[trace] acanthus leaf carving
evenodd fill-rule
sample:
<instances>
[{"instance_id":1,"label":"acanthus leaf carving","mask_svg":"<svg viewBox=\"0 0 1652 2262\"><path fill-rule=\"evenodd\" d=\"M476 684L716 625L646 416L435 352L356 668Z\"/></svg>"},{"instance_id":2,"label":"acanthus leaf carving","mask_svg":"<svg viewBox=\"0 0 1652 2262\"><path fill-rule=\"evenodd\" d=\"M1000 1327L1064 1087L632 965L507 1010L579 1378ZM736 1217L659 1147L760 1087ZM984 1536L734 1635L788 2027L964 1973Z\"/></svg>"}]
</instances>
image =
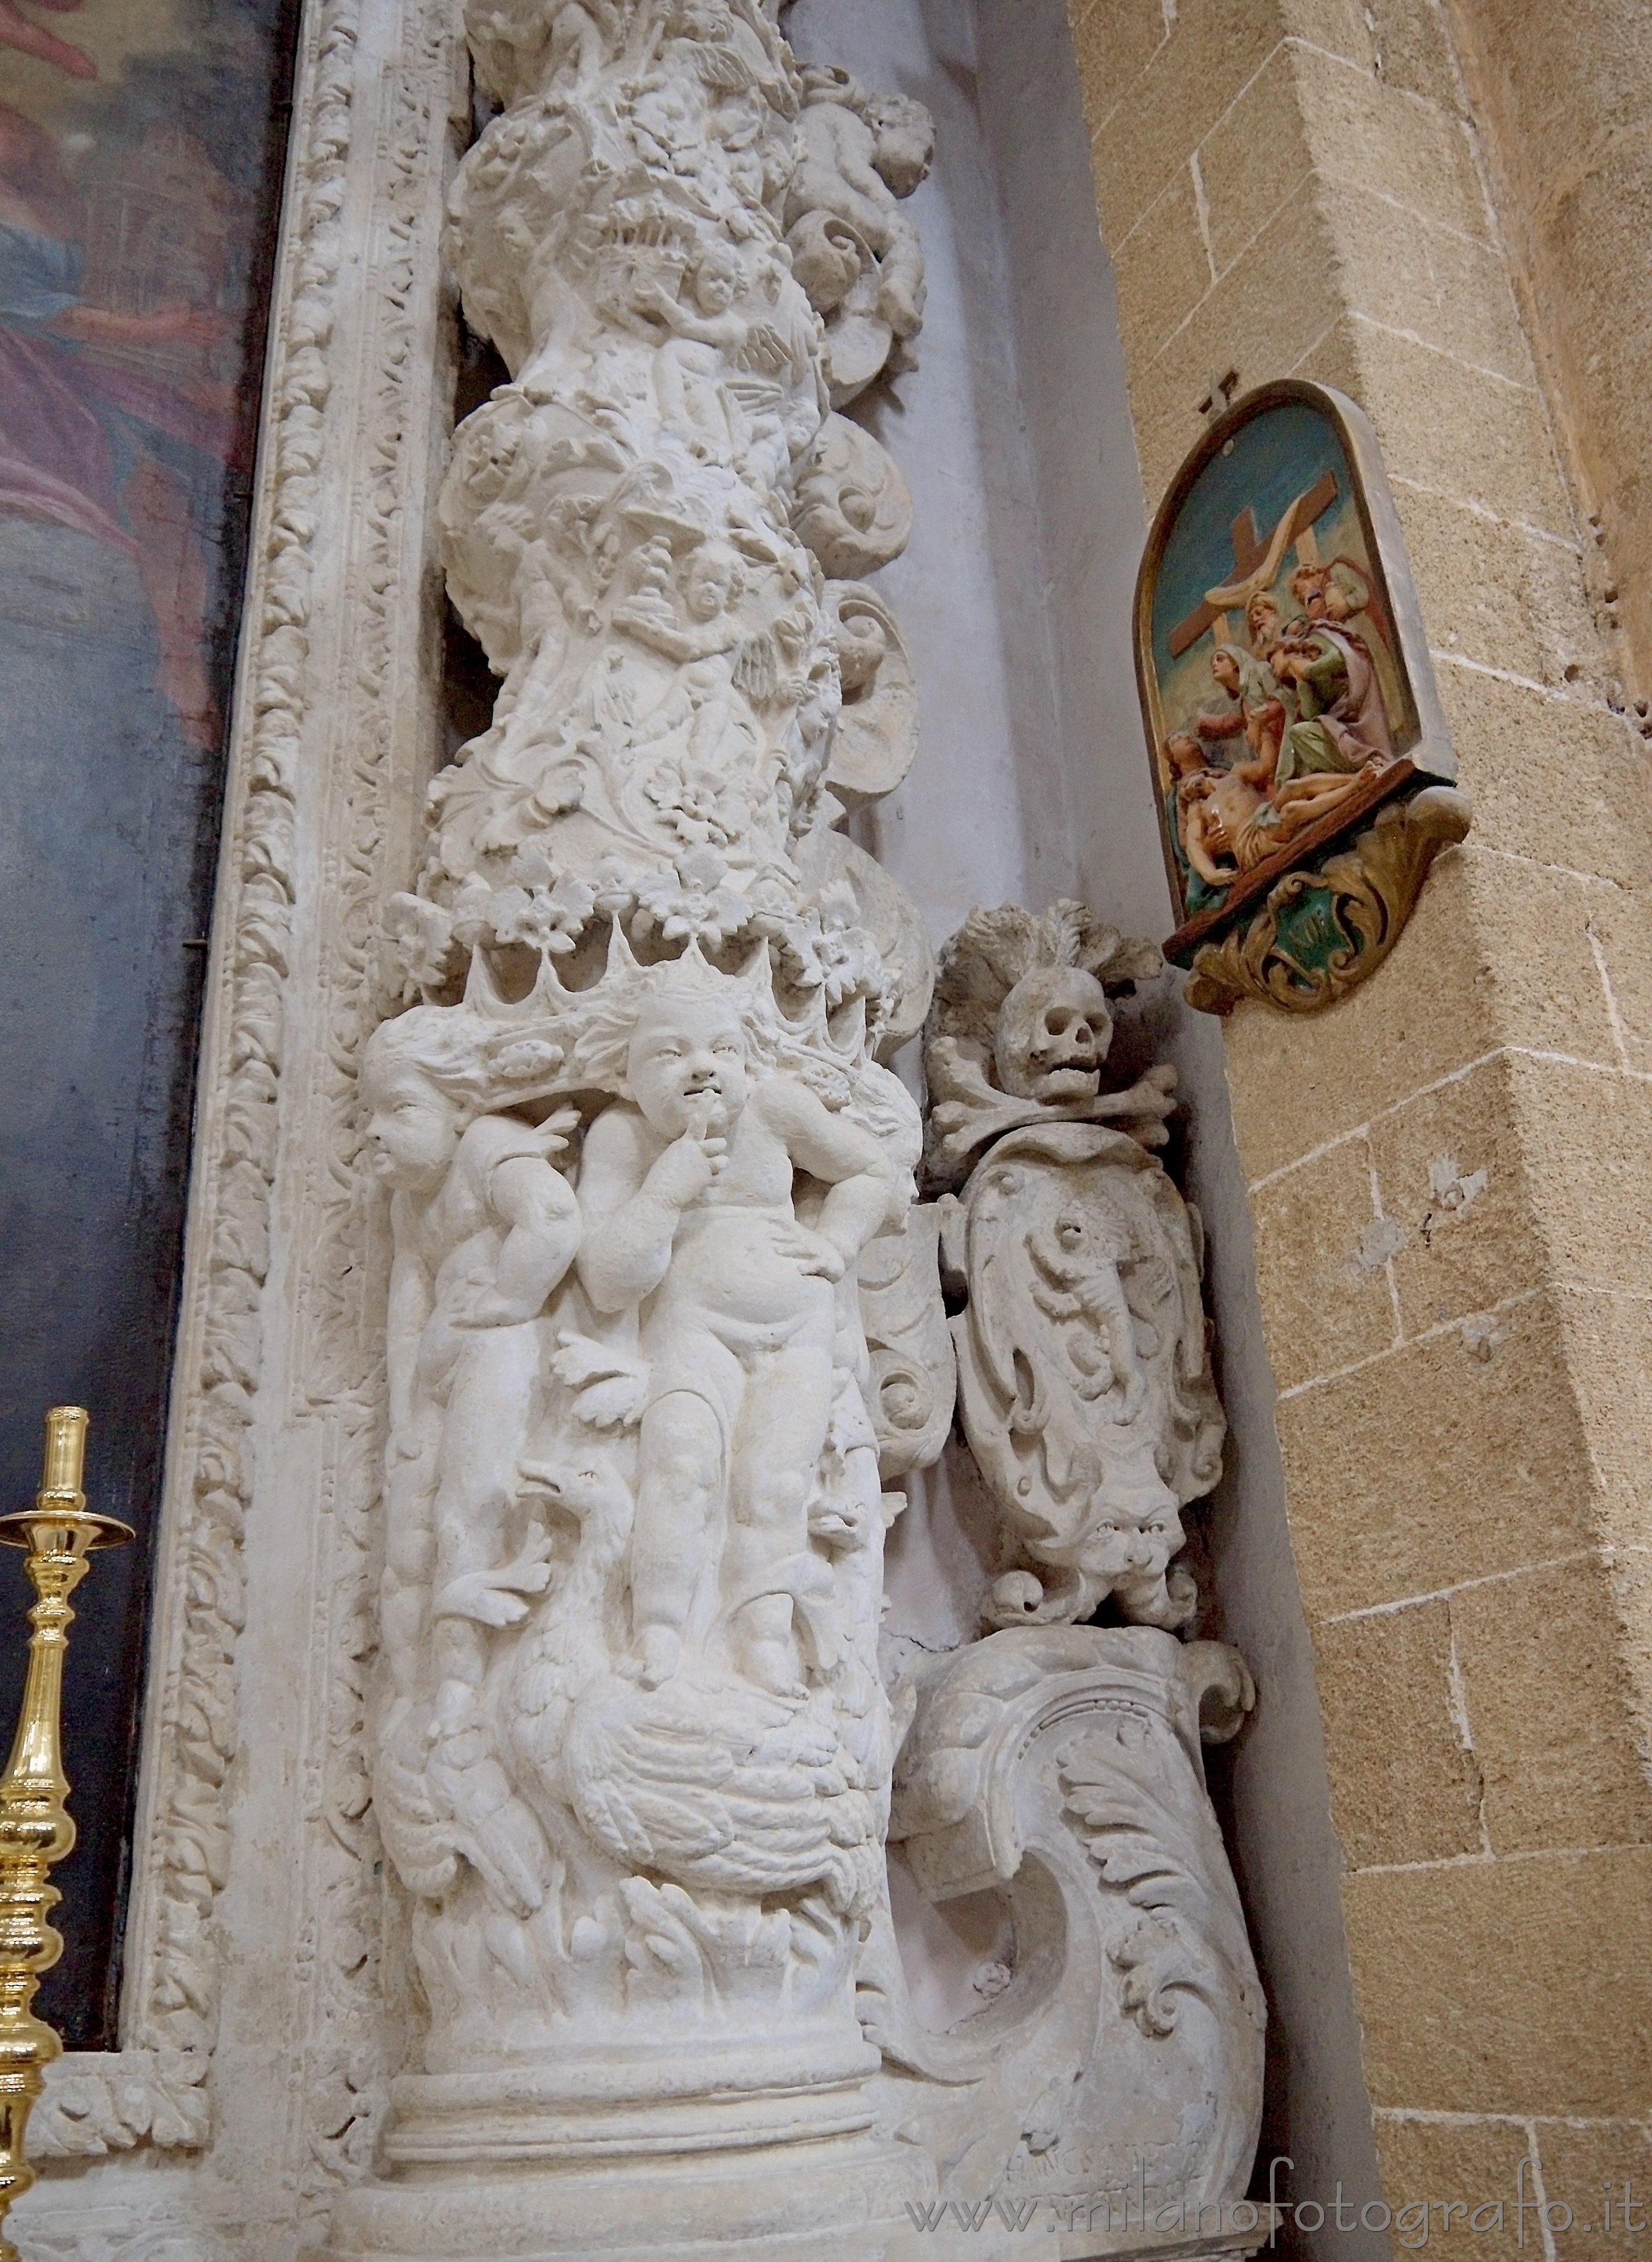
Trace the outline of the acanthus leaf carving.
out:
<instances>
[{"instance_id":1,"label":"acanthus leaf carving","mask_svg":"<svg viewBox=\"0 0 1652 2262\"><path fill-rule=\"evenodd\" d=\"M1252 920L1197 950L1185 990L1188 1003L1198 1010L1225 1013L1248 997L1302 1012L1330 1005L1368 976L1397 943L1436 855L1466 838L1471 813L1468 796L1451 785L1426 785L1403 800L1387 803L1348 847L1276 881Z\"/></svg>"},{"instance_id":2,"label":"acanthus leaf carving","mask_svg":"<svg viewBox=\"0 0 1652 2262\"><path fill-rule=\"evenodd\" d=\"M211 2057L203 2050L69 2052L52 2064L44 2097L31 2118L31 2152L41 2158L81 2158L130 2150L145 2142L163 2148L198 2149L206 2143L211 2126L206 2082Z\"/></svg>"},{"instance_id":3,"label":"acanthus leaf carving","mask_svg":"<svg viewBox=\"0 0 1652 2262\"><path fill-rule=\"evenodd\" d=\"M891 1830L925 1896L938 1903L992 1891L1002 1894L1011 1961L980 1975L981 2006L943 2035L917 2026L896 1959L880 1956L865 2009L885 2049L882 2116L936 2152L946 2194L1095 2194L1146 2184L1150 2214L1162 2205L1217 2209L1216 2243L1227 2251L1253 2247L1267 2230L1224 2222L1248 2179L1261 2114L1264 2002L1200 1761L1202 1707L1214 1689L1203 1734L1232 1734L1254 1694L1237 1653L1147 1627L1053 1626L1006 1631L920 1666L907 1686L914 1716L898 1761Z\"/></svg>"}]
</instances>

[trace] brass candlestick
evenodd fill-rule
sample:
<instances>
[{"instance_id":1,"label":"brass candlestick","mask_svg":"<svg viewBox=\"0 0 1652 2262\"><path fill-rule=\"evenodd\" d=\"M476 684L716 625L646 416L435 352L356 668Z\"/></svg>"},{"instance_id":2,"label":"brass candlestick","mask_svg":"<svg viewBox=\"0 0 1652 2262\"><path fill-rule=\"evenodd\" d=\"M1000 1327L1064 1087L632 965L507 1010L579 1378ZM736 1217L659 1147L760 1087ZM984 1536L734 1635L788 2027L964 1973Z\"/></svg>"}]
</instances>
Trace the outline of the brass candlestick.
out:
<instances>
[{"instance_id":1,"label":"brass candlestick","mask_svg":"<svg viewBox=\"0 0 1652 2262\"><path fill-rule=\"evenodd\" d=\"M0 1517L0 1543L27 1548L25 1569L38 1597L28 1614L32 1626L22 1708L7 1768L0 1782L0 2262L19 2262L17 2249L3 2232L10 2205L36 2180L24 2154L28 2116L43 2086L43 2066L61 2051L61 2039L30 2007L42 1974L58 1961L64 1942L47 1918L61 1896L47 1874L74 1847L76 1829L66 1809L69 1785L62 1767L61 1725L63 1664L73 1613L68 1599L87 1572L89 1551L133 1538L131 1526L86 1509L82 1482L88 1411L68 1405L48 1411L42 1485L32 1509Z\"/></svg>"}]
</instances>

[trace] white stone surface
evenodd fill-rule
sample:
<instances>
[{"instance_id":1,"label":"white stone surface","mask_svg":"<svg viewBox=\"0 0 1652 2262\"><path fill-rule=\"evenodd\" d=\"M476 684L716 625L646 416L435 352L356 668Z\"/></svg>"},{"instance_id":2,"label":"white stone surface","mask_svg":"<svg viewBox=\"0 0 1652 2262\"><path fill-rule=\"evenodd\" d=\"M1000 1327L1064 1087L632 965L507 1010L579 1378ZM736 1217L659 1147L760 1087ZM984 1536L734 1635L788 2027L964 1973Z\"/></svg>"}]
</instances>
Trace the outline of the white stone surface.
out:
<instances>
[{"instance_id":1,"label":"white stone surface","mask_svg":"<svg viewBox=\"0 0 1652 2262\"><path fill-rule=\"evenodd\" d=\"M1211 1376L1201 1291L1203 1228L1148 1149L1164 1144L1176 1072L1152 1067L1123 1091L1103 1089L1113 1028L1107 984L1124 991L1161 969L1155 945L1124 937L1076 902L1062 900L1039 918L1016 904L973 911L944 952L926 1053L931 1101L928 1167L938 1185L964 1178L963 1196L942 1198L943 1262L966 1303L955 1322L962 1426L1000 1509L1000 1565L984 1613L995 1626L1078 1621L1110 1598L1131 1623L1183 1626L1197 1607L1192 1574L1174 1561L1186 1542L1179 1511L1217 1483L1225 1424Z\"/></svg>"},{"instance_id":2,"label":"white stone surface","mask_svg":"<svg viewBox=\"0 0 1652 2262\"><path fill-rule=\"evenodd\" d=\"M855 2137L810 2228L863 2222L931 2172L873 2143L853 1984L861 1930L887 1901L881 1842L893 1740L876 1663L884 1516L856 1273L862 1248L910 1206L921 1131L911 1099L872 1054L923 962L886 968L857 886L887 916L894 883L815 843L843 810L828 788L846 640L858 729L844 757L865 800L911 759L899 631L874 596L822 581L877 570L905 539L910 508L885 451L830 409L853 355L866 383L920 319L922 252L898 205L929 162L928 119L826 73L801 77L766 14L743 0L643 0L636 7L478 7L470 23L481 77L505 106L463 161L449 205L452 251L471 321L493 337L512 375L458 431L440 508L450 594L504 680L492 724L435 782L420 882L393 912L412 1009L375 1034L362 1065L370 1149L392 1194L383 1644L371 1718L375 1813L407 1893L424 2026L391 2092L384 2172L341 2210L329 2252L450 2251L461 2219L473 2251L595 2251L634 2234L579 2201L581 2165L630 2173L640 2224L672 2229L659 2160L729 2153L708 2222L733 2241L761 2216L782 2145ZM546 2177L536 2229L486 2174L499 2162ZM786 226L832 320L822 333L782 242Z\"/></svg>"},{"instance_id":3,"label":"white stone surface","mask_svg":"<svg viewBox=\"0 0 1652 2262\"><path fill-rule=\"evenodd\" d=\"M939 2035L917 2025L899 1966L871 2002L870 2027L886 2051L880 2095L885 2123L924 2143L941 2164L941 2192L966 2204L986 2193L1038 2201L1037 2228L1058 2228L1062 2199L1087 2201L1083 2228L1130 2231L1121 2200L1138 2182L1162 2230L1212 2228L1246 2186L1261 2114L1265 2010L1241 1913L1203 1783L1201 1739L1224 1740L1240 1726L1255 1695L1238 1653L1212 1643L1182 1644L1152 1628L1072 1627L1010 1630L917 1668L906 1692L914 1716L901 1747L891 1829L926 1894L941 1905L998 1891L1005 1901L1013 1963L986 1963L976 1973L973 2012ZM1111 2222L1090 2223L1089 2208L1109 2194Z\"/></svg>"},{"instance_id":4,"label":"white stone surface","mask_svg":"<svg viewBox=\"0 0 1652 2262\"><path fill-rule=\"evenodd\" d=\"M341 2251L543 2253L543 2205L491 2169L483 2176L494 2212L478 2219L469 2178L439 2205L427 2184L398 2203L368 2183L388 2119L404 2158L451 2166L504 2122L513 2142L529 2125L565 2158L590 2144L593 2058L569 2078L539 2051L539 2076L506 2087L479 2073L477 2000L521 2016L546 1973L578 1959L558 1952L526 1963L529 1985L498 1976L545 1920L492 1907L478 1925L448 1898L512 1893L510 1799L573 1818L594 1911L605 1861L626 1868L634 1841L604 1848L597 1799L663 1718L675 1733L693 1659L653 1679L628 1590L616 1592L614 1531L640 1489L639 1371L652 1313L599 1313L575 1257L553 1293L587 1326L495 1312L439 1377L438 1339L463 1298L451 1272L437 1292L443 1259L481 1242L486 1279L469 1284L485 1305L520 1221L493 1212L490 1182L474 1236L408 1231L401 1252L428 1304L396 1320L405 1403L387 1404L384 1343L392 1233L363 1152L355 1076L381 1008L380 908L399 895L400 979L447 1001L478 941L505 946L465 1005L415 1005L466 1028L485 1100L461 1099L460 1138L504 1102L538 1136L503 1175L526 1185L528 1243L543 1274L559 1261L553 1179L645 1114L626 1087L635 1016L606 1082L553 1088L586 1034L583 1008L521 988L512 946L535 933L572 940L571 951L546 943L571 991L602 987L602 954L587 955L558 845L580 834L585 796L497 849L456 818L449 868L419 881L421 797L440 736L431 659L435 478L443 452L436 220L451 156L444 115L468 136L448 0L312 0L295 116L294 196L275 330L273 393L284 416L266 446L255 597L215 963L220 1003L205 1060L191 1286L169 1497L171 1616L162 1628L147 1776L143 1898L129 1950L131 2047L113 2067L70 2064L54 2084L54 2126L73 2157L47 2179L19 2220L25 2251L77 2262L284 2262L327 2235L341 2185L361 2192L336 2215ZM857 836L916 882L932 937L945 935L970 904L1071 886L1077 839L1068 825L1012 330L1013 277L979 127L957 68L964 9L802 0L795 18L827 26L825 60L847 61L863 85L917 95L940 110L940 169L902 206L929 240L930 291L920 368L852 400L801 469L840 581L864 574L895 549L913 511L906 554L852 602L826 591L809 648L851 659L843 717L866 725L833 738L805 699L794 737L753 695L721 638L771 562L696 527L647 590L601 593L599 627L550 650L542 631L562 602L554 575L501 578L449 486L450 556L477 559L475 623L518 675L510 762L524 765L507 782L555 785L544 726L621 608L640 594L630 681L659 692L660 749L681 767L707 713L734 716L753 776L776 755L844 800L890 791L880 810L856 816ZM435 1524L407 1611L415 1701L435 1708L438 1619L457 1630L455 1711L473 1705L485 1749L501 1708L498 1665L536 1627L551 1711L598 1651L621 1711L580 1789L565 1772L547 1797L535 1768L514 1751L505 1800L489 1806L487 1768L446 1750L442 1730L420 1756L434 1875L452 1874L410 1898L391 1882L367 1796L381 1545L380 1480L387 1431L412 1450L415 1487L440 1471L457 1376L460 1413L499 1408L509 1429L534 1419L502 1372L501 1344L523 1328L551 1337L539 1363L559 1448L520 1454L503 1564L449 1550L437 1589ZM723 2252L739 2233L755 2255L873 2253L873 2224L896 2222L887 2253L947 2251L935 2235L902 2244L903 2196L924 2187L923 2143L826 2131L846 2099L848 2125L882 2109L864 2086L870 2056L851 2020L812 2028L797 2086L821 2107L786 2128L755 2124L796 2072L772 2020L742 2068L722 2134L812 2136L814 2172L800 2174L783 2143L774 2176L684 2165L680 2107L706 2122L705 2055L675 2086L668 2077L595 2101L662 2119L624 2142L663 2145L666 2166L564 2169L562 2250L614 2256ZM835 1501L865 1511L879 1498L873 1443L887 1473L927 1451L951 1382L937 1342L932 1221L884 1230L858 1250L867 1369L852 1322L838 1326L833 1377L852 1374L871 1419ZM874 868L834 832L787 832L800 876L772 950L779 1004L807 1005L791 977L862 953L867 936L882 974L856 994L881 1053L923 1019L927 957L919 924ZM773 358L767 340L700 335L740 312L691 282L660 316L649 315L620 375L629 434L650 447L666 422L687 445L678 467L692 484L720 442L707 392L723 353ZM623 856L628 919L668 851L710 850L651 897L665 916L631 939L644 959L660 952L660 929L685 910L715 959L731 891L750 910L769 807L734 845L718 810L692 792L632 803ZM986 1560L996 1544L977 1479L956 1461L949 1479L976 1507L935 1520L916 1467L909 1572L945 1558L932 1621L897 1603L896 1643L925 1626L941 1641L968 1639L978 1626ZM544 66L577 89L592 65L578 10L498 9L493 84ZM766 1056L774 1043L763 985L739 1009L750 1091L785 1109L785 1087L819 1079L822 1039L804 1012L803 1061ZM809 1531L806 1552L847 1590L852 1639L862 1641L873 1595L883 1507L861 1523L862 1546ZM851 1042L851 1089L832 1116L865 1117L888 1155L916 1155L911 1114ZM436 2023L470 2071L452 2076L416 2067L428 2015L413 1967L470 1957ZM830 1613L788 1583L785 1630L761 1666L816 1682L816 1628ZM777 458L765 421L774 371L741 421L721 406L741 479ZM604 716L595 753L575 749L604 786L633 775L638 740ZM677 1822L671 1783L649 1848L687 1869L708 1858ZM674 1983L705 1941L673 1938L670 1923L636 1928ZM727 1562L704 1548L700 1588L724 1608L732 1592ZM916 1999L944 1999L940 1962L915 1959ZM689 1139L718 1172L735 1167L726 1132ZM499 326L535 351L533 308L524 299ZM461 1493L466 1532L490 1531L488 1502ZM453 1605L526 1606L514 1628ZM660 1895L715 1899L699 1879L667 1878ZM789 1704L735 1665L748 1703ZM464 1628L479 1627L485 1661L479 1699ZM502 868L524 846L539 849L548 872ZM511 411L532 440L549 400ZM761 1841L761 1826L729 1838L744 1855ZM548 1119L564 1102L582 1111L559 1132ZM988 2253L995 2239L972 2233L959 2251ZM751 962L725 952L722 985ZM836 1283L834 1311L852 1314L851 1291Z\"/></svg>"}]
</instances>

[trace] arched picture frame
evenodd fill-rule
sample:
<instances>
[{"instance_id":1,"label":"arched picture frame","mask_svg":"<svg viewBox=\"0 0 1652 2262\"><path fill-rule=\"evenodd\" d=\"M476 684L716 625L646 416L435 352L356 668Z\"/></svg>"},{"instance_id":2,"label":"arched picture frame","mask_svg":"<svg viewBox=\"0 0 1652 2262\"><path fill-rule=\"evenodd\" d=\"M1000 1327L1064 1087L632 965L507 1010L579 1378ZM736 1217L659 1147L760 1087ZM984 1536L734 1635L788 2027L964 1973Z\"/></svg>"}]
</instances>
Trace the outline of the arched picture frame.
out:
<instances>
[{"instance_id":1,"label":"arched picture frame","mask_svg":"<svg viewBox=\"0 0 1652 2262\"><path fill-rule=\"evenodd\" d=\"M1138 685L1176 926L1164 947L1172 962L1194 969L1189 1002L1221 1012L1248 994L1296 1009L1326 1005L1374 968L1397 939L1434 853L1467 831L1468 803L1453 788L1455 770L1397 519L1369 420L1347 396L1303 379L1282 379L1249 393L1217 419L1182 467L1154 519L1137 584L1134 626Z\"/></svg>"}]
</instances>

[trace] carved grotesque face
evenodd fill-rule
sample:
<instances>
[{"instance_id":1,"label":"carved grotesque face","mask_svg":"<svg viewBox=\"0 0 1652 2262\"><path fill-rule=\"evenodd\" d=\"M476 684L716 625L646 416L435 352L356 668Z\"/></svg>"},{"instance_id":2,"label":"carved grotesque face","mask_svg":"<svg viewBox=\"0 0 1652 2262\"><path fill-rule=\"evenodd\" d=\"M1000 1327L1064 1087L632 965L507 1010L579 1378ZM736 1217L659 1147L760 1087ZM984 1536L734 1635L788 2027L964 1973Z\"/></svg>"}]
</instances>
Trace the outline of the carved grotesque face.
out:
<instances>
[{"instance_id":1,"label":"carved grotesque face","mask_svg":"<svg viewBox=\"0 0 1652 2262\"><path fill-rule=\"evenodd\" d=\"M1091 1502L1080 1560L1084 1570L1108 1585L1129 1604L1147 1607L1186 1539L1175 1496L1149 1463L1126 1460L1113 1469Z\"/></svg>"},{"instance_id":2,"label":"carved grotesque face","mask_svg":"<svg viewBox=\"0 0 1652 2262\"><path fill-rule=\"evenodd\" d=\"M365 1130L374 1171L393 1189L428 1192L440 1185L453 1158L463 1127L459 1108L426 1076L410 1064L369 1063L363 1073L363 1097L370 1112Z\"/></svg>"},{"instance_id":3,"label":"carved grotesque face","mask_svg":"<svg viewBox=\"0 0 1652 2262\"><path fill-rule=\"evenodd\" d=\"M632 1037L628 1057L628 1079L633 1097L650 1127L663 1138L673 1141L692 1128L721 1136L743 1107L748 1094L745 1037L736 1013L716 999L664 998L644 1005Z\"/></svg>"},{"instance_id":4,"label":"carved grotesque face","mask_svg":"<svg viewBox=\"0 0 1652 2262\"><path fill-rule=\"evenodd\" d=\"M999 1013L994 1062L1001 1088L1012 1096L1048 1103L1079 1101L1095 1097L1112 1033L1112 1019L1100 981L1076 968L1037 968L1014 986Z\"/></svg>"}]
</instances>

